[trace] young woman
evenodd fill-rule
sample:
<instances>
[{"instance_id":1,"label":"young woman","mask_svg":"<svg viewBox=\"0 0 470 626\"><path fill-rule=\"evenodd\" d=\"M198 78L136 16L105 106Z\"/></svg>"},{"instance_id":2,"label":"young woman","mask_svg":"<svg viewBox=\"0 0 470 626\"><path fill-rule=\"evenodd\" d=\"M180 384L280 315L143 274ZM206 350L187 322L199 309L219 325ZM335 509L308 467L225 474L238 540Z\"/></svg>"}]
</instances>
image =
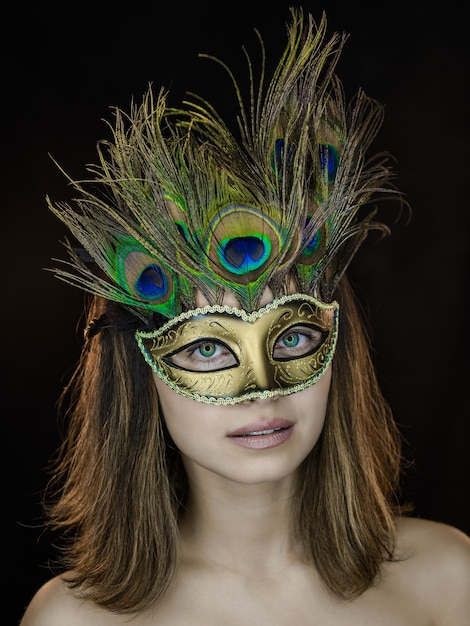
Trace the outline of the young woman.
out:
<instances>
[{"instance_id":1,"label":"young woman","mask_svg":"<svg viewBox=\"0 0 470 626\"><path fill-rule=\"evenodd\" d=\"M75 206L49 204L84 247L70 250L70 261L56 274L92 293L81 362L64 396L69 405L67 434L56 465L47 522L64 536L60 573L36 593L25 613L21 626L102 624L181 625L403 624L412 626L465 625L470 613L470 539L447 525L407 517L399 499L400 447L398 431L377 383L362 320L344 270L369 230L386 228L373 220L375 200L396 196L386 155L369 158L366 153L381 124L382 108L362 93L347 107L334 68L344 40L336 35L325 42L326 19L317 24L293 9L286 48L269 83L256 85L251 60L249 108L234 80L240 108L237 136L206 101L195 99L183 109L168 109L163 92L147 98L127 116L117 110L112 142L102 144L92 184L71 181L79 194Z\"/></svg>"}]
</instances>

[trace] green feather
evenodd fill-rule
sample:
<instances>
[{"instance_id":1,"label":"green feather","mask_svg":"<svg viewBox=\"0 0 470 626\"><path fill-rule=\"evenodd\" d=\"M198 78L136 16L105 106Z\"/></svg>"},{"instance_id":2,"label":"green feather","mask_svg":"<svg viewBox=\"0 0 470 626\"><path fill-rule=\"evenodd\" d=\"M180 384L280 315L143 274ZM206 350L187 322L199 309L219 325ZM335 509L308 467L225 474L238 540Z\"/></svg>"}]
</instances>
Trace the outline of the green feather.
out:
<instances>
[{"instance_id":1,"label":"green feather","mask_svg":"<svg viewBox=\"0 0 470 626\"><path fill-rule=\"evenodd\" d=\"M86 264L74 252L64 267L55 270L58 276L82 288L142 311L156 311L170 318L194 304L194 292L199 289L212 305L219 302L225 290L231 291L248 312L257 308L267 285L276 297L284 292L288 274L296 277L300 293L320 293L325 300L331 299L337 282L368 230L386 227L360 215L362 207L387 194L397 194L389 184L391 173L386 154L367 159L366 154L382 122L383 108L361 91L347 107L341 84L334 71L346 37L336 34L326 41L326 16L318 24L292 8L292 21L288 29L287 45L270 80L266 82L264 45L259 34L263 62L258 81L250 56L245 51L251 90L246 104L234 74L222 61L215 59L231 77L238 106L237 133L233 132L209 102L193 94L178 108L167 107L164 89L155 96L150 88L139 105L133 104L129 115L116 109L111 141L103 141L98 145L99 164L90 167L90 181L70 181L78 195L73 205L48 203L90 255L99 271Z\"/></svg>"}]
</instances>

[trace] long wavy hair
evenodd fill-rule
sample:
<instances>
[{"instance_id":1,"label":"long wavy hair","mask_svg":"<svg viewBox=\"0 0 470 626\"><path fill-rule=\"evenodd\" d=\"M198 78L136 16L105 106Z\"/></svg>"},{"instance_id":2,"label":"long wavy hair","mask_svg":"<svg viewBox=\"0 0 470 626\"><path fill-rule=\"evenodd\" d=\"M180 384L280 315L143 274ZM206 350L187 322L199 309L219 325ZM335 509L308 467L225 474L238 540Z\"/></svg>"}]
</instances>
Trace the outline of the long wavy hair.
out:
<instances>
[{"instance_id":1,"label":"long wavy hair","mask_svg":"<svg viewBox=\"0 0 470 626\"><path fill-rule=\"evenodd\" d=\"M123 614L141 611L163 596L173 581L177 566L178 516L186 498L187 482L181 459L166 429L152 375L137 346L133 331L110 324L85 340L79 364L61 399L67 428L63 443L52 463L53 476L47 501L47 525L62 537L59 567L71 587L103 608ZM299 468L297 489L292 506L292 531L306 558L317 570L327 588L339 598L354 598L377 582L383 562L394 559L395 532L394 517L397 512L401 461L399 432L377 382L366 329L352 289L344 275L336 293L340 306L340 327L325 425L320 440ZM102 318L110 303L95 296L88 311L88 322Z\"/></svg>"}]
</instances>

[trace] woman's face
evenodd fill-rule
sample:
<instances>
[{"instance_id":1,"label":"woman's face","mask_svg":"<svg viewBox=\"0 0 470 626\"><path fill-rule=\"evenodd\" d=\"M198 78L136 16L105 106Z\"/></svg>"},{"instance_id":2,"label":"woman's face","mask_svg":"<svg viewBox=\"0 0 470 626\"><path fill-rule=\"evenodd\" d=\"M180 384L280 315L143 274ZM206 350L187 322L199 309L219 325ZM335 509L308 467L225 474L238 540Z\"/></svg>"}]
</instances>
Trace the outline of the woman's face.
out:
<instances>
[{"instance_id":1,"label":"woman's face","mask_svg":"<svg viewBox=\"0 0 470 626\"><path fill-rule=\"evenodd\" d=\"M329 366L323 376L313 385L290 395L251 399L234 405L214 405L187 398L172 389L154 373L154 377L164 418L169 432L181 455L189 477L195 479L210 475L245 484L253 484L280 480L293 474L317 442L324 424L331 378L331 366ZM223 304L238 306L232 295L227 294ZM272 293L267 290L261 303L261 307L272 299ZM196 306L205 306L205 302L201 295Z\"/></svg>"}]
</instances>

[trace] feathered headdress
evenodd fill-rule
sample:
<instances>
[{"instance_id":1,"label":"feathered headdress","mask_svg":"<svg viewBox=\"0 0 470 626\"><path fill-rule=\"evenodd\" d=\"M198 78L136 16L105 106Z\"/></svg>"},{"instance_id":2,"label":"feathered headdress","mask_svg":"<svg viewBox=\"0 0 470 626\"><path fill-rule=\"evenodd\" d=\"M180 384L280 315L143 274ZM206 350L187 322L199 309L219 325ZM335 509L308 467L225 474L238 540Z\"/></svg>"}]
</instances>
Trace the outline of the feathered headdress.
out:
<instances>
[{"instance_id":1,"label":"feathered headdress","mask_svg":"<svg viewBox=\"0 0 470 626\"><path fill-rule=\"evenodd\" d=\"M207 101L194 96L177 109L167 107L163 89L155 98L150 89L139 106L133 105L129 116L116 109L112 141L98 143L99 165L89 167L93 181L70 181L79 195L73 204L48 205L83 245L85 255L68 245L70 258L65 267L54 271L59 277L90 292L122 304L145 319L154 312L170 318L193 306L195 289L201 291L211 304L217 304L226 290L236 295L242 308L249 312L255 310L267 285L276 297L284 293L287 277L294 277L300 292L330 300L338 281L369 229L383 226L372 221L373 212L359 218L360 209L385 193L390 193L390 170L383 154L367 161L366 153L382 122L383 108L360 91L352 103L346 106L342 86L334 71L346 36L335 35L325 43L326 23L325 15L317 26L311 16L305 21L301 11L292 10L287 45L269 82L265 82L265 50L260 36L263 64L260 80L256 82L252 62L247 54L251 94L247 107L235 77L221 61L232 80L239 107L237 137Z\"/></svg>"}]
</instances>

